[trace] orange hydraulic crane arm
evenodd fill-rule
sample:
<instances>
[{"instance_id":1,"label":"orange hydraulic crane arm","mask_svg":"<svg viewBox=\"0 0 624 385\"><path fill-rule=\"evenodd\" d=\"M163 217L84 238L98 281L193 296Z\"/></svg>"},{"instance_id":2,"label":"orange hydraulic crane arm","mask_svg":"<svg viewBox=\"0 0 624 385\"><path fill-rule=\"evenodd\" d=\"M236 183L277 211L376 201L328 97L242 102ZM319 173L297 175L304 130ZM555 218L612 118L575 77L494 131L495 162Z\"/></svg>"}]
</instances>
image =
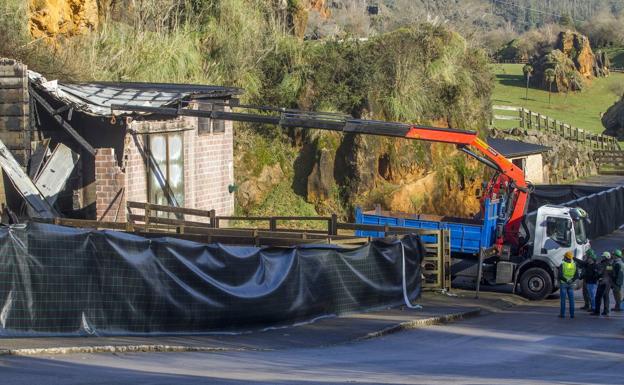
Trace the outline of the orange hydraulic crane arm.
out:
<instances>
[{"instance_id":1,"label":"orange hydraulic crane arm","mask_svg":"<svg viewBox=\"0 0 624 385\"><path fill-rule=\"evenodd\" d=\"M476 132L421 126L416 126L403 123L356 119L347 115L336 113L310 112L271 107L241 105L237 101L231 100L220 105L241 110L257 110L263 113L235 112L222 108L216 109L211 107L220 104L216 102L194 101L198 106L206 105L210 108L184 108L182 101L178 106L158 107L135 105L111 105L111 116L115 110L121 115L145 112L161 115L202 117L214 119L279 125L286 128L322 129L348 133L395 137L435 142L455 144L461 150L496 170L499 176L490 182L486 193L482 199L506 195L505 238L513 244L518 244L518 232L526 210L529 191L529 185L525 180L523 171L479 138ZM500 236L497 243L503 244ZM473 148L482 155L474 153Z\"/></svg>"},{"instance_id":2,"label":"orange hydraulic crane arm","mask_svg":"<svg viewBox=\"0 0 624 385\"><path fill-rule=\"evenodd\" d=\"M503 189L507 189L508 197L507 202L509 215L505 228L505 240L515 245L518 245L518 233L526 211L530 189L530 185L525 179L523 171L477 136L476 132L417 126L411 126L405 137L407 138L435 142L455 144L464 152L476 158L497 171L500 175L497 179L492 181L488 187L490 194L494 191L498 193ZM481 156L467 148L477 149Z\"/></svg>"},{"instance_id":3,"label":"orange hydraulic crane arm","mask_svg":"<svg viewBox=\"0 0 624 385\"><path fill-rule=\"evenodd\" d=\"M491 166L514 182L516 187L521 189L528 188L527 182L525 181L524 172L505 157L478 137L476 132L472 131L465 131L448 129L434 128L422 126L412 126L404 137L412 139L435 142L455 144L461 147L468 146L476 149L486 157L484 158L491 162Z\"/></svg>"}]
</instances>

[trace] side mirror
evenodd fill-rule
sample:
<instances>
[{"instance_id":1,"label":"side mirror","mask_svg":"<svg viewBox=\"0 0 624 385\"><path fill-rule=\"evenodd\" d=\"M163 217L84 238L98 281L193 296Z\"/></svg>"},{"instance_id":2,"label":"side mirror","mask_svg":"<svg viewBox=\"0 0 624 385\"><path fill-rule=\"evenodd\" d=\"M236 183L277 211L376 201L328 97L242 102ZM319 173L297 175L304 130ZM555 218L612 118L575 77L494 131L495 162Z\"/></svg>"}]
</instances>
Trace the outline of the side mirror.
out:
<instances>
[{"instance_id":1,"label":"side mirror","mask_svg":"<svg viewBox=\"0 0 624 385\"><path fill-rule=\"evenodd\" d=\"M566 226L568 230L571 230L573 226L571 221L569 219L566 223Z\"/></svg>"}]
</instances>

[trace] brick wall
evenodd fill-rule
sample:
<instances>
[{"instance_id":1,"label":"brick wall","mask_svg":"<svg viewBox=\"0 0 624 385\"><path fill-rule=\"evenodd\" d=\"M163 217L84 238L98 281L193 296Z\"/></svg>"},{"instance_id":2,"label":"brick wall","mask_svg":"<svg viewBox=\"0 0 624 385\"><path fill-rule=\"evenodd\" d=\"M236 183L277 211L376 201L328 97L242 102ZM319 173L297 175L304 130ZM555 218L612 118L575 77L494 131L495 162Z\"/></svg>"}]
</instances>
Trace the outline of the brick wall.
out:
<instances>
[{"instance_id":1,"label":"brick wall","mask_svg":"<svg viewBox=\"0 0 624 385\"><path fill-rule=\"evenodd\" d=\"M130 123L124 144L124 151L121 161L121 168L117 165L114 152L110 149L99 149L96 164L97 216L114 220L119 202L124 206L116 220L125 220L125 201L147 202L148 198L148 173L145 157L146 152L145 139L147 133L183 131L184 151L184 207L206 210L216 209L217 215L232 215L234 211L234 195L228 191L228 186L234 183L233 170L233 124L226 121L224 133L198 133L198 118L184 117L177 119L162 121L134 121ZM123 197L118 199L113 203L114 209L108 208L119 190L119 185L112 182L113 180L119 183L123 180ZM198 220L189 216L188 220Z\"/></svg>"},{"instance_id":2,"label":"brick wall","mask_svg":"<svg viewBox=\"0 0 624 385\"><path fill-rule=\"evenodd\" d=\"M126 176L126 196L128 201L147 202L147 168L143 156L139 150L145 148L144 139L143 135L137 135L127 134L125 138L124 147L124 154L123 163Z\"/></svg>"},{"instance_id":3,"label":"brick wall","mask_svg":"<svg viewBox=\"0 0 624 385\"><path fill-rule=\"evenodd\" d=\"M228 187L234 183L233 176L233 127L232 122L226 122L224 133L212 133L198 134L197 130L185 132L184 142L185 154L185 178L187 182L185 186L186 206L206 210L214 209L217 215L232 215L234 211L234 195L228 191ZM193 122L197 124L196 117Z\"/></svg>"},{"instance_id":4,"label":"brick wall","mask_svg":"<svg viewBox=\"0 0 624 385\"><path fill-rule=\"evenodd\" d=\"M97 150L95 158L95 175L96 205L97 219L101 221L116 222L125 222L126 216L126 199L125 195L126 185L126 175L120 168L113 148L101 148Z\"/></svg>"}]
</instances>

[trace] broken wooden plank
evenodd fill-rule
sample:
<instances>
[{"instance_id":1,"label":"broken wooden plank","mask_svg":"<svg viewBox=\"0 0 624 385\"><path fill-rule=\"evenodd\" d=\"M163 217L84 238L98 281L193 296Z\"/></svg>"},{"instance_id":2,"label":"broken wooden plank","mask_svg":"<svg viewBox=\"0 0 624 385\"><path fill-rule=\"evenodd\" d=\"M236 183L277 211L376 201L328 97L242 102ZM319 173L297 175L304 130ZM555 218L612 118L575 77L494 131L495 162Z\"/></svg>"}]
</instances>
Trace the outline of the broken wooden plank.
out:
<instances>
[{"instance_id":1,"label":"broken wooden plank","mask_svg":"<svg viewBox=\"0 0 624 385\"><path fill-rule=\"evenodd\" d=\"M29 205L31 217L52 218L58 216L53 208L47 202L35 185L17 162L7 147L0 140L0 165L7 176L11 181L17 190L24 198Z\"/></svg>"},{"instance_id":2,"label":"broken wooden plank","mask_svg":"<svg viewBox=\"0 0 624 385\"><path fill-rule=\"evenodd\" d=\"M64 187L75 166L79 159L79 154L75 153L68 147L62 143L57 145L49 159L43 167L36 180L35 184L50 206L53 206L57 199L59 194Z\"/></svg>"},{"instance_id":3,"label":"broken wooden plank","mask_svg":"<svg viewBox=\"0 0 624 385\"><path fill-rule=\"evenodd\" d=\"M83 149L93 156L95 156L96 150L64 119L59 115L55 113L56 109L55 109L40 95L32 88L31 86L29 90L31 96L51 115L72 138L79 144L83 147Z\"/></svg>"},{"instance_id":4,"label":"broken wooden plank","mask_svg":"<svg viewBox=\"0 0 624 385\"><path fill-rule=\"evenodd\" d=\"M33 143L38 143L32 154L29 165L29 176L32 180L36 180L42 166L49 152L49 145L51 139L47 138L42 141L38 142L31 142ZM34 144L32 145L34 148Z\"/></svg>"}]
</instances>

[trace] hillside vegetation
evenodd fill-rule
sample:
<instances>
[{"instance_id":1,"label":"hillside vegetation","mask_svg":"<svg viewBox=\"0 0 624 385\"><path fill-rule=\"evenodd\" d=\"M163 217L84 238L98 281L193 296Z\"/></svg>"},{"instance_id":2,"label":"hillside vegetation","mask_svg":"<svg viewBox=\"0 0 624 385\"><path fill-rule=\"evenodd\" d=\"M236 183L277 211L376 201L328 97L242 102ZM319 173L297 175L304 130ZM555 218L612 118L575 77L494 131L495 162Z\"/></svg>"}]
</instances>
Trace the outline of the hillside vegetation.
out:
<instances>
[{"instance_id":1,"label":"hillside vegetation","mask_svg":"<svg viewBox=\"0 0 624 385\"><path fill-rule=\"evenodd\" d=\"M28 32L28 8L21 0L6 0L0 8L0 35L8 37L0 42L0 54L19 58L48 77L71 81L107 80L124 81L183 82L239 86L246 90L243 102L312 110L340 112L363 118L401 121L470 129L486 128L490 112L491 77L484 52L471 46L461 35L435 23L424 23L390 31L366 41L346 38L304 42L294 31L306 8L305 2L290 0L284 9L281 2L254 0L213 0L199 1L147 0L139 3L99 1L100 18L91 30L32 39ZM235 173L239 189L237 193L238 211L243 214L304 215L335 212L347 218L355 205L371 206L378 203L387 208L414 211L424 209L431 213L467 215L479 210L474 191L480 184L482 168L447 145L432 146L410 141L343 135L313 130L282 130L276 127L236 124L235 129Z\"/></svg>"}]
</instances>

